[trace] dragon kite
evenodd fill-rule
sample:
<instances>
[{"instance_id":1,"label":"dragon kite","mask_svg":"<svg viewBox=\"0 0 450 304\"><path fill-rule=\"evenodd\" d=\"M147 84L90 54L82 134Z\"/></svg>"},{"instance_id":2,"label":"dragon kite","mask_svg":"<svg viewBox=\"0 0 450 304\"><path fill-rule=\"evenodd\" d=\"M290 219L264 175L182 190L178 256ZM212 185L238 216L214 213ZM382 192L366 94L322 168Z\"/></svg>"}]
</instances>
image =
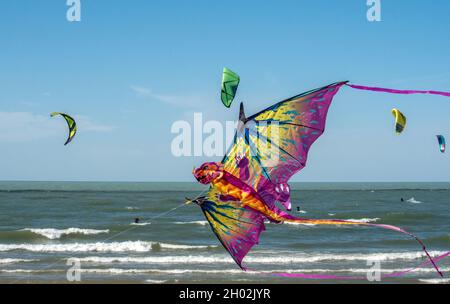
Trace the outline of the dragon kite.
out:
<instances>
[{"instance_id":1,"label":"dragon kite","mask_svg":"<svg viewBox=\"0 0 450 304\"><path fill-rule=\"evenodd\" d=\"M193 170L193 175L202 184L211 185L206 195L187 201L199 205L216 236L237 264L244 270L246 269L242 264L244 257L258 241L261 232L265 230L265 220L276 223L291 222L302 224L337 225L360 225L384 228L402 233L414 238L419 243L438 273L442 274L420 239L414 235L398 227L389 225L358 222L349 220L331 219L312 219L295 217L286 212L291 210L289 179L306 166L308 152L311 146L324 132L328 109L336 93L345 85L358 89L386 92L400 94L411 94L415 93L443 95L450 97L450 93L430 91L405 91L350 85L346 82L338 82L324 87L303 93L279 102L264 110L249 117L245 116L243 104L241 102L238 126L231 146L221 162L208 162Z\"/></svg>"}]
</instances>

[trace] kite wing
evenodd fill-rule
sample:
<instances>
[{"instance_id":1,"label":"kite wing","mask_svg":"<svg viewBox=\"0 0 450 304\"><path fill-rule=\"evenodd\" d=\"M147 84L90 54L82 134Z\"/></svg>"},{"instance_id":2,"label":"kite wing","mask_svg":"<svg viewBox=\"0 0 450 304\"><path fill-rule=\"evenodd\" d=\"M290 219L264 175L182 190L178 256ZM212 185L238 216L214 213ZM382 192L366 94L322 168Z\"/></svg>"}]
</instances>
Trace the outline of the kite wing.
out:
<instances>
[{"instance_id":1,"label":"kite wing","mask_svg":"<svg viewBox=\"0 0 450 304\"><path fill-rule=\"evenodd\" d=\"M395 118L395 129L397 134L401 134L406 126L406 118L398 109L394 108L391 112Z\"/></svg>"},{"instance_id":2,"label":"kite wing","mask_svg":"<svg viewBox=\"0 0 450 304\"><path fill-rule=\"evenodd\" d=\"M52 118L53 117L59 115L61 115L66 121L68 125L69 131L69 135L64 145L66 145L71 142L75 135L77 130L77 128L75 120L70 116L66 114L58 112L54 112L50 114Z\"/></svg>"},{"instance_id":3,"label":"kite wing","mask_svg":"<svg viewBox=\"0 0 450 304\"><path fill-rule=\"evenodd\" d=\"M216 189L212 187L205 198L199 204L214 233L225 248L230 254L236 263L243 269L246 270L242 265L242 260L251 248L258 243L260 233L265 230L264 219L261 214L245 207L238 201L233 200L233 198L222 195Z\"/></svg>"},{"instance_id":4,"label":"kite wing","mask_svg":"<svg viewBox=\"0 0 450 304\"><path fill-rule=\"evenodd\" d=\"M229 108L234 99L240 81L240 77L234 72L230 70L225 67L223 70L222 83L221 94L221 98L222 102L225 106Z\"/></svg>"},{"instance_id":5,"label":"kite wing","mask_svg":"<svg viewBox=\"0 0 450 304\"><path fill-rule=\"evenodd\" d=\"M280 102L246 119L241 105L240 122L232 144L222 161L225 170L239 178L259 192L269 185L277 185L277 192L290 191L286 183L291 176L305 167L309 148L324 131L328 109L334 96L346 82L339 82L318 89L303 93Z\"/></svg>"},{"instance_id":6,"label":"kite wing","mask_svg":"<svg viewBox=\"0 0 450 304\"><path fill-rule=\"evenodd\" d=\"M444 153L445 152L446 144L445 139L443 135L437 135L437 139L438 139L439 146L441 153Z\"/></svg>"}]
</instances>

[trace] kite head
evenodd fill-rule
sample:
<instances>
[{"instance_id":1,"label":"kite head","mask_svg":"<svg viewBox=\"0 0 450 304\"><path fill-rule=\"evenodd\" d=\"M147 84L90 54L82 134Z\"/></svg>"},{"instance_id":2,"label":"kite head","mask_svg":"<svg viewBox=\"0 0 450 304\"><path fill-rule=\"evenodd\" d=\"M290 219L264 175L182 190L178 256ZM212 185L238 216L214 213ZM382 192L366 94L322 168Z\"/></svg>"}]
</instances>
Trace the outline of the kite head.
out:
<instances>
[{"instance_id":1,"label":"kite head","mask_svg":"<svg viewBox=\"0 0 450 304\"><path fill-rule=\"evenodd\" d=\"M200 167L196 169L194 167L193 173L194 177L201 183L204 184L208 184L221 177L222 177L223 171L222 165L218 163L212 162L209 162L205 163Z\"/></svg>"}]
</instances>

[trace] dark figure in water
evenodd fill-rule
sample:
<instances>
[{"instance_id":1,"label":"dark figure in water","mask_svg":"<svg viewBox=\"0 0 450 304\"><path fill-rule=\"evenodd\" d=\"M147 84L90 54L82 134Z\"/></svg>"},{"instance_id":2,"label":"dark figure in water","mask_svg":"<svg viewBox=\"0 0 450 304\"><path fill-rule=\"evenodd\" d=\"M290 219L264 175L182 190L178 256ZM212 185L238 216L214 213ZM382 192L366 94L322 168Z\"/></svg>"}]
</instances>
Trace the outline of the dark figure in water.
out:
<instances>
[{"instance_id":1,"label":"dark figure in water","mask_svg":"<svg viewBox=\"0 0 450 304\"><path fill-rule=\"evenodd\" d=\"M139 223L140 219L139 218L135 218L134 221L134 223Z\"/></svg>"},{"instance_id":2,"label":"dark figure in water","mask_svg":"<svg viewBox=\"0 0 450 304\"><path fill-rule=\"evenodd\" d=\"M300 208L301 207L297 206L297 212L300 212Z\"/></svg>"},{"instance_id":3,"label":"dark figure in water","mask_svg":"<svg viewBox=\"0 0 450 304\"><path fill-rule=\"evenodd\" d=\"M405 199L401 198L401 202L404 202L404 200Z\"/></svg>"}]
</instances>

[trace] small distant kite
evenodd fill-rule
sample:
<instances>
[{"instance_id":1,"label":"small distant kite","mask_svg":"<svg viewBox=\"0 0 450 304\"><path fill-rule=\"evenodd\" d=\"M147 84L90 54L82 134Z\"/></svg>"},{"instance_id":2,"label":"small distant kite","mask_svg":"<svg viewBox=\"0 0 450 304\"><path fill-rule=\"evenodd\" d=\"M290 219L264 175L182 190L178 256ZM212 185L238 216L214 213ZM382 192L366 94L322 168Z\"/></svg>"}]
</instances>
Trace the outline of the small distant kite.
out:
<instances>
[{"instance_id":1,"label":"small distant kite","mask_svg":"<svg viewBox=\"0 0 450 304\"><path fill-rule=\"evenodd\" d=\"M442 135L437 135L438 142L439 144L440 152L443 153L445 152L446 143L445 141L445 137Z\"/></svg>"},{"instance_id":2,"label":"small distant kite","mask_svg":"<svg viewBox=\"0 0 450 304\"><path fill-rule=\"evenodd\" d=\"M401 134L406 126L406 118L398 109L394 108L391 112L395 118L395 130L397 134Z\"/></svg>"},{"instance_id":3,"label":"small distant kite","mask_svg":"<svg viewBox=\"0 0 450 304\"><path fill-rule=\"evenodd\" d=\"M239 75L225 67L223 70L222 82L221 93L221 99L223 104L228 108L230 107L233 101L236 94L237 89L239 85L240 79Z\"/></svg>"},{"instance_id":4,"label":"small distant kite","mask_svg":"<svg viewBox=\"0 0 450 304\"><path fill-rule=\"evenodd\" d=\"M69 135L64 145L66 145L71 142L75 135L76 134L77 128L75 120L70 116L66 114L58 112L54 112L49 115L52 117L59 115L61 115L66 121L68 125L69 131Z\"/></svg>"}]
</instances>

